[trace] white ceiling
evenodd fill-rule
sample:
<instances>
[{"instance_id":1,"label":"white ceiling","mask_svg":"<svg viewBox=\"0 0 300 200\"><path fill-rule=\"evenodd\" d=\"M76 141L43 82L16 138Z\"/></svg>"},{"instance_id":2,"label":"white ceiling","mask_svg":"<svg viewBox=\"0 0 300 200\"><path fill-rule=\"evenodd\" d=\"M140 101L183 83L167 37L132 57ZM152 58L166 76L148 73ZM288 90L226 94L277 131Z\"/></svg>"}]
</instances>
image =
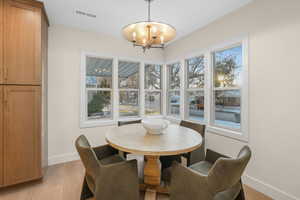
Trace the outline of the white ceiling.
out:
<instances>
[{"instance_id":1,"label":"white ceiling","mask_svg":"<svg viewBox=\"0 0 300 200\"><path fill-rule=\"evenodd\" d=\"M147 3L143 0L42 0L45 4L47 13L51 24L61 24L65 25L112 35L118 37L122 37L121 32L122 27L128 24L138 21L146 20L147 12ZM164 22L173 25L177 30L177 39L194 31L223 16L228 13L233 11L243 6L252 1L253 0L156 0L151 4L152 13L151 11L152 20ZM98 17L92 18L85 16L77 15L75 10L78 10L94 14Z\"/></svg>"}]
</instances>

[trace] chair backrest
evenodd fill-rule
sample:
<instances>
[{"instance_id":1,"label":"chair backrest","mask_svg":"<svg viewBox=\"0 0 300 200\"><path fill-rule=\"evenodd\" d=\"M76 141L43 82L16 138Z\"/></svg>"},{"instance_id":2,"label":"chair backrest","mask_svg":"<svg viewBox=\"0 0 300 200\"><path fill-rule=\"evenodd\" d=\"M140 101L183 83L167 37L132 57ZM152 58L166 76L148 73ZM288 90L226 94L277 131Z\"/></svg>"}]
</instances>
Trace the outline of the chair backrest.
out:
<instances>
[{"instance_id":1,"label":"chair backrest","mask_svg":"<svg viewBox=\"0 0 300 200\"><path fill-rule=\"evenodd\" d=\"M236 159L228 158L220 158L215 162L208 175L208 182L211 192L217 193L228 189L234 186L240 180L243 173L251 157L251 151L249 147L248 146L244 146L241 150Z\"/></svg>"},{"instance_id":2,"label":"chair backrest","mask_svg":"<svg viewBox=\"0 0 300 200\"><path fill-rule=\"evenodd\" d=\"M187 127L185 128L190 128L196 131L204 138L205 136L205 125L203 125L199 124L186 121L182 120L180 123L180 126Z\"/></svg>"},{"instance_id":3,"label":"chair backrest","mask_svg":"<svg viewBox=\"0 0 300 200\"><path fill-rule=\"evenodd\" d=\"M76 139L75 145L78 152L85 168L86 170L86 175L89 176L94 180L95 180L99 173L100 172L99 169L100 166L96 155L94 151L90 145L87 139L83 134Z\"/></svg>"},{"instance_id":4,"label":"chair backrest","mask_svg":"<svg viewBox=\"0 0 300 200\"><path fill-rule=\"evenodd\" d=\"M120 126L132 124L136 124L141 123L141 120L136 120L132 121L118 121L118 126Z\"/></svg>"},{"instance_id":5,"label":"chair backrest","mask_svg":"<svg viewBox=\"0 0 300 200\"><path fill-rule=\"evenodd\" d=\"M205 159L205 125L197 124L199 123L194 123L182 120L180 123L180 127L181 126L192 129L199 133L202 137L203 138L202 143L202 144L198 149L191 152L188 154L190 155L188 161L188 166L196 163L201 161Z\"/></svg>"}]
</instances>

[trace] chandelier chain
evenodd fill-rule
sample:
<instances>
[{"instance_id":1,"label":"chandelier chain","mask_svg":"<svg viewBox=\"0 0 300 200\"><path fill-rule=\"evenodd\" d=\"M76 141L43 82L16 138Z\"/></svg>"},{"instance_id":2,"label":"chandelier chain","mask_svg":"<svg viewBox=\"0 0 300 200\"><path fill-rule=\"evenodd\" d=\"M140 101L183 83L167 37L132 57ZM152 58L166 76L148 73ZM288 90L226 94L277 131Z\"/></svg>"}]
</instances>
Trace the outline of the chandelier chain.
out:
<instances>
[{"instance_id":1,"label":"chandelier chain","mask_svg":"<svg viewBox=\"0 0 300 200\"><path fill-rule=\"evenodd\" d=\"M150 16L151 11L151 7L150 3L151 5L151 0L148 0L148 22L152 21L151 20L151 14Z\"/></svg>"}]
</instances>

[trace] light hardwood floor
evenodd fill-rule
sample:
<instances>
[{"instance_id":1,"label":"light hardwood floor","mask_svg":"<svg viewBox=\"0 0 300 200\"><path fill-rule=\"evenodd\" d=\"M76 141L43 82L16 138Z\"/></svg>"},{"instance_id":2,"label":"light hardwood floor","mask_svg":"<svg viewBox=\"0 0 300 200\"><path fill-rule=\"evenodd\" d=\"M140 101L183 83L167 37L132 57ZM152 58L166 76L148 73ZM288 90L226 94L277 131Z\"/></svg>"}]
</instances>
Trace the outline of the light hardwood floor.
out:
<instances>
[{"instance_id":1,"label":"light hardwood floor","mask_svg":"<svg viewBox=\"0 0 300 200\"><path fill-rule=\"evenodd\" d=\"M49 167L45 173L44 178L42 181L24 184L7 188L0 189L0 199L3 200L79 200L84 172L84 169L80 161L68 162L70 163L61 164ZM245 185L246 197L247 200L272 200L270 198L246 186ZM168 196L158 196L158 200L169 200ZM143 199L143 195L141 195L141 199Z\"/></svg>"}]
</instances>

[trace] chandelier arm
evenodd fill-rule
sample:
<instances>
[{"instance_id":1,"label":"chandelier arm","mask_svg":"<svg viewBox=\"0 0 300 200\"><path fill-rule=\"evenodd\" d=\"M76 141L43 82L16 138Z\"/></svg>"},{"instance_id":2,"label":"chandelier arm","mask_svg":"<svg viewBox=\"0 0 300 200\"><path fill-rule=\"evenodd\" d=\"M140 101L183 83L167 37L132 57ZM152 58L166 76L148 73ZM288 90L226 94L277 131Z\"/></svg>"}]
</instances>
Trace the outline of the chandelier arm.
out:
<instances>
[{"instance_id":1,"label":"chandelier arm","mask_svg":"<svg viewBox=\"0 0 300 200\"><path fill-rule=\"evenodd\" d=\"M157 48L164 49L164 45L160 45L162 46L151 46L148 48ZM139 47L144 47L147 48L145 46L137 44L133 44L134 46Z\"/></svg>"}]
</instances>

